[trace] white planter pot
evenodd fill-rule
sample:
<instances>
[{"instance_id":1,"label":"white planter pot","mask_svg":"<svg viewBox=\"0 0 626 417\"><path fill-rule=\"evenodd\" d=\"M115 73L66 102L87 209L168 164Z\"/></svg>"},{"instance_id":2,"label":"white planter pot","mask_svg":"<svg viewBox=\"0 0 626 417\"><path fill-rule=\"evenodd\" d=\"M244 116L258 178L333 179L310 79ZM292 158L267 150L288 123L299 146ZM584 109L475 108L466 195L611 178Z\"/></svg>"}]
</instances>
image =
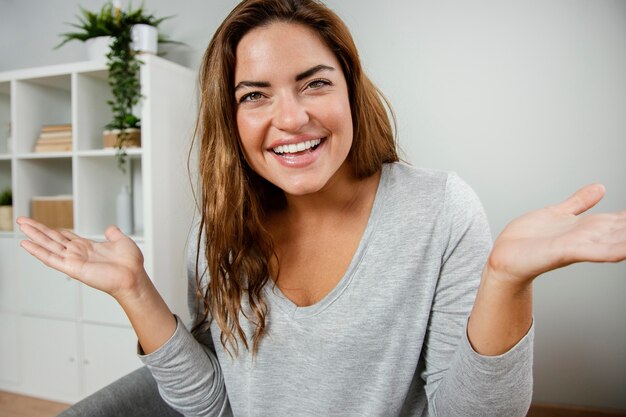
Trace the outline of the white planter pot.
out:
<instances>
[{"instance_id":1,"label":"white planter pot","mask_svg":"<svg viewBox=\"0 0 626 417\"><path fill-rule=\"evenodd\" d=\"M13 215L12 206L0 206L0 231L13 231Z\"/></svg>"},{"instance_id":2,"label":"white planter pot","mask_svg":"<svg viewBox=\"0 0 626 417\"><path fill-rule=\"evenodd\" d=\"M113 41L113 37L107 36L101 36L99 37L91 38L85 41L87 48L87 55L89 60L106 61L106 55L109 53L110 47Z\"/></svg>"},{"instance_id":3,"label":"white planter pot","mask_svg":"<svg viewBox=\"0 0 626 417\"><path fill-rule=\"evenodd\" d=\"M137 24L132 27L131 32L133 50L145 53L157 54L158 44L158 31L156 27L144 24Z\"/></svg>"}]
</instances>

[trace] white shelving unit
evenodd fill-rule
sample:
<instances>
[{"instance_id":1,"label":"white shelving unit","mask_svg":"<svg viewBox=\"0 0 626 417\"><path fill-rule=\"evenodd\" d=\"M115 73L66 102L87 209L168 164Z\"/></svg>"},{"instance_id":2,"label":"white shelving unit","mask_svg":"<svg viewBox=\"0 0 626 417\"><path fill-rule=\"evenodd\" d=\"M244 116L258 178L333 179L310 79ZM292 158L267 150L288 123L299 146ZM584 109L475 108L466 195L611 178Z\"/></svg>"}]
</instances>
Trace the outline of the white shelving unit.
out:
<instances>
[{"instance_id":1,"label":"white shelving unit","mask_svg":"<svg viewBox=\"0 0 626 417\"><path fill-rule=\"evenodd\" d=\"M89 238L102 240L105 227L115 223L116 197L123 185L132 185L135 231L132 236L144 253L145 267L159 290L174 312L186 317L185 251L194 207L187 167L187 161L196 114L195 72L158 57L146 55L141 69L142 101L139 109L142 122L142 147L128 150L127 173L118 170L114 149L102 149L102 130L112 117L107 102L111 97L105 64L98 62L85 62L0 73L0 189L12 187L14 217L31 215L31 200L35 196L72 195L74 232ZM66 402L75 402L141 365L136 356L136 338L120 307L109 297L44 266L18 246L24 236L16 230L0 233L0 389ZM33 153L42 125L72 123L72 151L49 153Z\"/></svg>"}]
</instances>

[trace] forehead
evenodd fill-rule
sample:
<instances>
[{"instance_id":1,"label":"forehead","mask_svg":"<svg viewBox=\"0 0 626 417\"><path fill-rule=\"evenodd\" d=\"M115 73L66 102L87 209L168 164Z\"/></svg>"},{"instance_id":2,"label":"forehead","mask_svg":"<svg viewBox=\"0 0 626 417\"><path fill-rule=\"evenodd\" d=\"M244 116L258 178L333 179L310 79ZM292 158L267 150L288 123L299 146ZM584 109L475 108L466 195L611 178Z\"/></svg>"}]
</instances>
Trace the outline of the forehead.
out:
<instances>
[{"instance_id":1,"label":"forehead","mask_svg":"<svg viewBox=\"0 0 626 417\"><path fill-rule=\"evenodd\" d=\"M276 22L265 26L253 29L244 36L239 43L236 50L235 77L235 83L244 80L268 80L285 76L291 76L319 64L325 64L340 69L337 59L333 53L314 30L306 26L299 24L280 22Z\"/></svg>"}]
</instances>

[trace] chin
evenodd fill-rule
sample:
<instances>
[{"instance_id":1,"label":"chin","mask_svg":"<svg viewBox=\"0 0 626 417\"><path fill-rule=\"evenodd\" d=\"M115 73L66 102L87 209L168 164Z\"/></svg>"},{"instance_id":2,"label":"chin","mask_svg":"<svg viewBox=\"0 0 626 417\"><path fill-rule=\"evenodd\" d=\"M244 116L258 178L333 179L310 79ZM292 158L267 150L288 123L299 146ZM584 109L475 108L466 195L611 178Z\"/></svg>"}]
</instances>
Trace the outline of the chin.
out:
<instances>
[{"instance_id":1,"label":"chin","mask_svg":"<svg viewBox=\"0 0 626 417\"><path fill-rule=\"evenodd\" d=\"M285 188L281 188L285 194L293 196L303 196L312 194L316 193L320 191L322 187L287 187Z\"/></svg>"},{"instance_id":2,"label":"chin","mask_svg":"<svg viewBox=\"0 0 626 417\"><path fill-rule=\"evenodd\" d=\"M324 183L315 182L313 183L284 184L276 184L285 194L295 196L302 196L316 193L323 189Z\"/></svg>"}]
</instances>

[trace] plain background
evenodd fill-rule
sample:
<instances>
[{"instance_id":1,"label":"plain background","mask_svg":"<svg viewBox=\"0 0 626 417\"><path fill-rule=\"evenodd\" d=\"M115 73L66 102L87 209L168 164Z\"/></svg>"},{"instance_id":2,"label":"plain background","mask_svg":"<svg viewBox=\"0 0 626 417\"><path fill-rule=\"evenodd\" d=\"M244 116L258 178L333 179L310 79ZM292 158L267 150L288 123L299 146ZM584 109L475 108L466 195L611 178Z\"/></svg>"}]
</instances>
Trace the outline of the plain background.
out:
<instances>
[{"instance_id":1,"label":"plain background","mask_svg":"<svg viewBox=\"0 0 626 417\"><path fill-rule=\"evenodd\" d=\"M594 211L626 210L626 0L458 0L428 1L394 0L326 1L344 19L352 31L368 74L392 102L398 121L398 136L407 160L415 165L456 171L473 186L483 201L495 236L512 219L529 210L560 201L586 183L601 182L608 188L607 196ZM535 401L626 409L626 262L618 265L576 265L541 276L535 285L536 346L535 351ZM72 29L63 22L75 22L79 4L93 11L101 7L103 0L0 0L0 71L85 60L84 44L74 42L54 51L60 33ZM168 58L195 69L214 30L237 1L231 0L144 0L145 9L159 16L177 15L162 25L162 32L188 45L168 48Z\"/></svg>"}]
</instances>

